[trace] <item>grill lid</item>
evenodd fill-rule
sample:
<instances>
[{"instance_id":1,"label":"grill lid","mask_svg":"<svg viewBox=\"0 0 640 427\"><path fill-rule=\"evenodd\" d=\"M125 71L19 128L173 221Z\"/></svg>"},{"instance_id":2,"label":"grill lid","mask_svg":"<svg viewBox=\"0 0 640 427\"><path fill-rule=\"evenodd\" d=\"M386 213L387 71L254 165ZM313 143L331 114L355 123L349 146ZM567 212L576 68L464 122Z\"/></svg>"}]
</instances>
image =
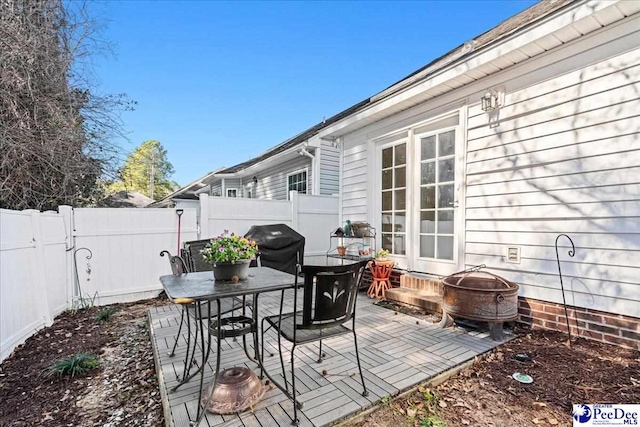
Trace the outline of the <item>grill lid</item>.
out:
<instances>
[{"instance_id":1,"label":"grill lid","mask_svg":"<svg viewBox=\"0 0 640 427\"><path fill-rule=\"evenodd\" d=\"M252 226L250 230L246 233L245 237L256 241L260 252L260 260L262 265L293 274L296 274L296 263L303 264L304 254L305 238L287 225L283 224L271 224L269 225L262 225Z\"/></svg>"}]
</instances>

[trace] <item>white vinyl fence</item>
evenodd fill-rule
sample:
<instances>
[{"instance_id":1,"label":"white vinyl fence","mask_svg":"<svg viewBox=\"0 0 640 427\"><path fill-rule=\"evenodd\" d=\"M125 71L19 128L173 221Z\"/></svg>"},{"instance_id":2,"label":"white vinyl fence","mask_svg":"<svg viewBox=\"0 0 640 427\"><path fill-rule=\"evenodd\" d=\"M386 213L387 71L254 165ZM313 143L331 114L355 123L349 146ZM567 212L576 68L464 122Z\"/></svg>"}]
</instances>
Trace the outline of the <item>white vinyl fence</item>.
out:
<instances>
[{"instance_id":1,"label":"white vinyl fence","mask_svg":"<svg viewBox=\"0 0 640 427\"><path fill-rule=\"evenodd\" d=\"M54 317L67 309L79 306L80 296L87 304L100 305L138 300L157 296L161 290L159 276L171 273L168 260L158 255L163 249L175 254L178 248L178 222L180 218L180 242L213 237L227 230L243 235L254 224L286 223L306 237L305 262L310 263L323 256L328 248L328 234L338 226L338 197L301 195L292 191L290 201L277 201L201 196L198 208L183 208L180 217L177 209L95 208L75 208L61 205L59 212L15 211L0 209L0 362L37 330L52 323Z\"/></svg>"},{"instance_id":2,"label":"white vinyl fence","mask_svg":"<svg viewBox=\"0 0 640 427\"><path fill-rule=\"evenodd\" d=\"M74 209L74 238L80 288L83 294L95 299L97 305L139 300L156 296L162 288L158 276L171 273L167 257L159 257L161 250L169 250L173 255L177 254L178 215L174 209L152 208L147 209L95 208ZM197 239L196 209L184 209L181 219L181 242ZM87 254L91 254L91 259L86 259Z\"/></svg>"},{"instance_id":3,"label":"white vinyl fence","mask_svg":"<svg viewBox=\"0 0 640 427\"><path fill-rule=\"evenodd\" d=\"M166 249L175 255L177 248L178 217L175 210L163 209L112 209L90 208L73 210L67 206L61 206L60 212L16 211L0 209L0 360L6 358L16 346L21 344L38 329L51 324L54 317L67 309L79 306L80 296L84 298L85 304L100 305L137 300L157 296L162 289L157 277L171 272L167 258L160 258L159 252ZM181 217L181 241L197 239L196 209L185 209ZM74 259L77 260L77 281Z\"/></svg>"},{"instance_id":4,"label":"white vinyl fence","mask_svg":"<svg viewBox=\"0 0 640 427\"><path fill-rule=\"evenodd\" d=\"M30 211L13 211L0 209L0 234L1 238L0 255L0 361L8 356L14 347L25 341L35 330L51 324L54 317L68 308L69 298L67 283L68 277L66 258L66 236L63 216L57 213Z\"/></svg>"},{"instance_id":5,"label":"white vinyl fence","mask_svg":"<svg viewBox=\"0 0 640 427\"><path fill-rule=\"evenodd\" d=\"M243 236L253 225L280 224L285 224L296 230L305 237L305 263L312 263L316 260L323 259L329 246L329 234L339 226L339 198L335 196L316 196L300 194L292 190L289 201L235 198L210 197L206 195L200 195L201 229L201 238L209 238L217 236L227 230Z\"/></svg>"}]
</instances>

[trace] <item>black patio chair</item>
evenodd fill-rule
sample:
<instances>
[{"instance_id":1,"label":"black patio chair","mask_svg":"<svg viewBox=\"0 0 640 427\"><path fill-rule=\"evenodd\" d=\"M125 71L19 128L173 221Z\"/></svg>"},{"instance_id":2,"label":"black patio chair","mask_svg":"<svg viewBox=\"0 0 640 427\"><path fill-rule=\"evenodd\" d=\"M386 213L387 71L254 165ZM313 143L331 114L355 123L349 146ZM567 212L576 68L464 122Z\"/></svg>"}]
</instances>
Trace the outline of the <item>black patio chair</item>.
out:
<instances>
[{"instance_id":1,"label":"black patio chair","mask_svg":"<svg viewBox=\"0 0 640 427\"><path fill-rule=\"evenodd\" d=\"M182 378L177 378L179 382L171 391L175 391L183 384L195 376L204 366L200 366L196 372L190 374L191 367L195 358L196 345L200 331L196 323L193 347L191 344L192 333L191 322L192 317L197 322L207 318L217 316L217 305L210 309L204 305L196 303L190 300L176 301L181 307L181 318L178 331L174 343L170 352L168 353L169 357L173 357L180 337L181 331L186 319L187 329L187 342L183 373ZM197 264L185 262L181 256L172 256L169 251L164 250L159 255L163 257L167 255L174 275L188 274L190 271L186 264L195 265ZM221 314L224 315L235 311L245 306L243 299L237 298L229 298L221 300ZM185 254L184 249L181 253Z\"/></svg>"},{"instance_id":2,"label":"black patio chair","mask_svg":"<svg viewBox=\"0 0 640 427\"><path fill-rule=\"evenodd\" d=\"M298 285L294 286L293 312L283 313L284 299L284 292L282 292L279 314L265 317L262 323L262 354L264 354L264 333L272 327L278 332L278 346L283 378L285 382L284 389L280 384L275 384L293 401L294 413L292 425L298 425L297 409L302 409L302 404L297 401L295 376L294 353L297 346L320 341L320 346L318 363L322 362L322 339L353 333L356 357L363 388L363 397L368 395L360 363L355 326L355 313L358 290L363 273L368 261L365 260L348 265L330 266L302 266L301 270L304 276L302 312L297 310ZM281 337L292 343L291 356L291 378L292 394L289 390L282 353ZM264 325L265 320L270 327L265 331ZM351 327L344 326L351 320Z\"/></svg>"}]
</instances>

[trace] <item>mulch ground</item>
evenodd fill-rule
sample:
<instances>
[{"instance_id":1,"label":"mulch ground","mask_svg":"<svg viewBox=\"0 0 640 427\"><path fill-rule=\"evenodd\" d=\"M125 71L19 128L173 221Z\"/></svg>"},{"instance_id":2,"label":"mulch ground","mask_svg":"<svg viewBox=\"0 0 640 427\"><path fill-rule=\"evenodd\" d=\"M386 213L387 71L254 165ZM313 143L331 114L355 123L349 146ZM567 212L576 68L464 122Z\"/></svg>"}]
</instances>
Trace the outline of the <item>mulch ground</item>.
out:
<instances>
[{"instance_id":1,"label":"mulch ground","mask_svg":"<svg viewBox=\"0 0 640 427\"><path fill-rule=\"evenodd\" d=\"M565 334L516 328L518 337L479 359L470 368L434 387L423 386L417 391L384 403L366 417L345 424L351 427L402 426L489 426L500 427L553 425L570 426L572 403L640 403L640 353L601 343L579 339L567 347ZM0 426L162 426L164 422L147 323L147 308L167 302L160 300L149 300L137 303L112 305L116 312L108 322L97 322L94 318L100 309L94 308L60 315L51 327L39 331L0 365ZM45 372L55 361L80 353L95 353L101 362L100 368L85 375L72 378L46 377ZM521 384L510 376L516 372L526 373L534 378L533 384ZM523 353L530 357L529 361L519 362L514 356ZM423 317L423 313L407 313Z\"/></svg>"},{"instance_id":2,"label":"mulch ground","mask_svg":"<svg viewBox=\"0 0 640 427\"><path fill-rule=\"evenodd\" d=\"M345 424L350 427L401 426L491 426L500 427L553 425L572 426L571 410L574 403L640 403L640 353L601 343L579 339L573 342L570 348L566 345L567 335L555 332L516 328L517 338L501 346L485 357L477 359L473 366L439 385L431 388L423 387L411 394L382 404L378 409L364 418ZM517 372L526 373L535 379L532 384L522 384L512 378L512 374ZM515 355L524 353L531 357L526 363L516 360Z\"/></svg>"},{"instance_id":3,"label":"mulch ground","mask_svg":"<svg viewBox=\"0 0 640 427\"><path fill-rule=\"evenodd\" d=\"M103 307L64 313L57 318L52 326L41 330L30 338L0 365L0 426L163 426L162 410L149 336L147 316L147 308L167 302L159 300L149 300L135 303L110 305L116 311L108 321L97 321L93 318ZM72 378L46 375L46 371L54 362L79 353L91 353L97 355L100 362L99 368L86 374Z\"/></svg>"}]
</instances>

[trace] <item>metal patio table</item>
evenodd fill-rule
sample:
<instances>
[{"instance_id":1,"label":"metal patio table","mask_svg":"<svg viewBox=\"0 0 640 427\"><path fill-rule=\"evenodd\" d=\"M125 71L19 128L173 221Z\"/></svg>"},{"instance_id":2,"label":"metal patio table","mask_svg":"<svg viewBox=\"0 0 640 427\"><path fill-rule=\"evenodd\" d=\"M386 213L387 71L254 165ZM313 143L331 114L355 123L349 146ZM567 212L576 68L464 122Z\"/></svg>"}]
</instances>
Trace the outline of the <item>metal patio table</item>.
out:
<instances>
[{"instance_id":1,"label":"metal patio table","mask_svg":"<svg viewBox=\"0 0 640 427\"><path fill-rule=\"evenodd\" d=\"M207 305L209 328L217 328L216 335L217 346L216 357L216 366L211 393L215 389L220 371L221 351L221 340L230 337L243 336L243 341L247 333L252 333L254 341L255 360L247 353L248 357L263 369L257 339L258 309L258 296L263 292L282 291L293 287L296 283L294 275L282 272L266 267L250 268L250 273L248 278L237 283L227 282L215 282L212 271L189 273L178 276L172 275L161 276L160 280L165 291L170 300L175 303L195 302L198 306L195 311L197 315L197 324L200 329L202 360L200 367L204 367L210 353L211 347L210 343L205 347L204 332L200 315L203 303ZM242 297L253 296L253 309L251 318L244 316L221 317L220 300L224 298ZM205 412L201 407L202 390L204 378L204 369L201 369L197 420L190 425L197 425L201 420ZM209 305L213 302L217 303L217 317L215 321L211 321L211 309ZM234 327L230 330L222 328L229 321L242 325L238 328ZM208 334L213 337L211 329ZM271 376L265 371L267 378Z\"/></svg>"}]
</instances>

